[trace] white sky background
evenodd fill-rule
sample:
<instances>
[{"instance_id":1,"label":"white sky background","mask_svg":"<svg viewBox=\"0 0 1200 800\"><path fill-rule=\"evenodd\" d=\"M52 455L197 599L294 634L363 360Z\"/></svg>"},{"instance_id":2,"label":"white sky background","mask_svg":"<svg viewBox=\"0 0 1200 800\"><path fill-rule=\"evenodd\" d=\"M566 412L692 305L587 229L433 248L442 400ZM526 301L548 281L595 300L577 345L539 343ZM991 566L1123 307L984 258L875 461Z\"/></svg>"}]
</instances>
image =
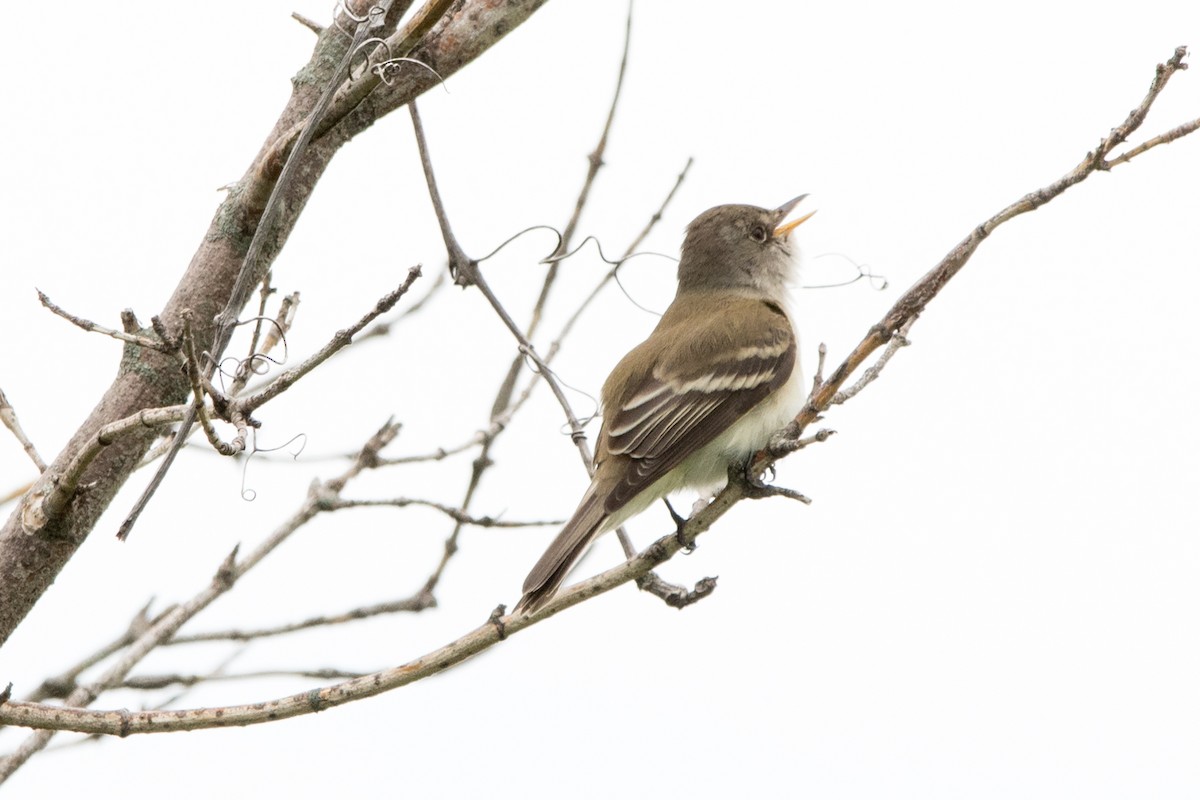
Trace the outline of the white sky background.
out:
<instances>
[{"instance_id":1,"label":"white sky background","mask_svg":"<svg viewBox=\"0 0 1200 800\"><path fill-rule=\"evenodd\" d=\"M715 596L681 613L626 586L529 630L441 677L322 714L254 728L110 740L39 755L10 781L5 797L211 795L494 797L726 796L895 797L1193 797L1200 793L1200 562L1195 350L1200 138L1157 149L1000 228L923 317L881 380L825 420L839 435L782 463L778 480L815 498L810 509L782 500L742 504L663 574L682 583L719 574ZM645 249L676 254L684 224L706 207L731 201L774 206L803 191L821 212L798 231L812 284L841 279L857 261L890 279L884 293L862 284L800 294L806 372L822 340L837 362L901 293L981 220L1067 171L1143 97L1155 68L1179 43L1200 46L1200 6L1183 2L1118 9L1017 2L986 16L962 4L641 3L637 9L626 90L583 231L618 254L658 204L689 155L697 164ZM119 346L73 329L38 306L34 286L71 311L115 327L125 306L147 321L168 298L221 199L216 188L239 178L279 112L314 40L287 12L328 20L328 2L213 2L180 8L60 2L52 35L11 35L0 54L7 121L0 161L2 259L0 382L46 459L58 452L116 372ZM252 546L297 507L310 480L342 468L318 456L355 448L393 412L406 425L393 454L459 443L482 426L513 345L475 293L450 290L387 341L370 341L263 410L262 445L308 435L298 465L251 464L247 479L258 499L242 501L240 468L190 449L126 545L112 535L148 474L139 474L0 655L0 679L20 696L119 633L142 603L183 601L202 587L234 543ZM447 207L467 252L480 256L526 225L565 223L608 105L621 44L625 5L557 2L421 103ZM445 258L419 174L407 113L396 113L345 147L324 178L274 270L278 287L303 293L292 358L308 355L422 261L429 283ZM185 630L273 624L412 594L433 566L450 525L435 513L378 511L320 518ZM468 531L439 591L440 609L254 644L229 665L230 672L287 667L374 669L402 663L475 627L500 601L510 604L553 529ZM567 517L587 480L545 388L502 440L473 511L518 519ZM556 364L563 381L594 395L611 366L655 321L611 288ZM350 497L407 495L459 500L470 457L427 468L385 471L351 487ZM519 319L535 297L550 240L530 236L484 267ZM188 692L178 707L261 701L319 685L308 679L222 682ZM1200 114L1200 66L1175 77L1144 128L1150 136ZM652 257L630 262L625 285L640 303L662 310L673 292L674 262ZM605 268L592 256L570 260L545 332L553 332ZM155 654L137 673L213 669L231 649ZM33 478L32 466L8 434L0 435L0 491ZM583 566L588 574L618 562L619 546L608 536ZM642 544L670 529L657 509L631 526ZM96 707L136 706L166 697L113 693ZM0 734L5 752L26 732Z\"/></svg>"}]
</instances>

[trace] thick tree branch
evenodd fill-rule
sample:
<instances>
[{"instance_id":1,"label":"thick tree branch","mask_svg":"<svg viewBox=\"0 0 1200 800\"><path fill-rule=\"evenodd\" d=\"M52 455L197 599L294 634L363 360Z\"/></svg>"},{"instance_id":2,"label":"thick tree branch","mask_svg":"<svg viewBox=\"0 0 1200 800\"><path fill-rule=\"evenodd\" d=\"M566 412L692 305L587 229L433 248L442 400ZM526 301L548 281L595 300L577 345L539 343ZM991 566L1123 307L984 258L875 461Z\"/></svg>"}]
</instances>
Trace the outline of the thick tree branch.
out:
<instances>
[{"instance_id":1,"label":"thick tree branch","mask_svg":"<svg viewBox=\"0 0 1200 800\"><path fill-rule=\"evenodd\" d=\"M197 343L218 361L222 353L209 344L215 340L215 317L228 305L267 200L283 166L277 143L310 116L324 87L339 77L335 71L350 43L335 24L321 33L311 61L295 78L293 94L259 156L222 203L180 283L160 315L167 333L177 335L183 309L192 309ZM90 463L81 481L91 487L86 493L73 496L59 517L37 535L27 535L21 521L25 503L19 504L0 531L0 647L7 640L93 528L97 520L138 465L158 434L149 429L116 442ZM183 404L190 385L172 356L129 345L118 376L68 444L25 496L47 495L82 448L105 426L148 409ZM304 153L263 246L254 274L261 277L282 247L326 166L341 146L383 116L421 94L437 80L415 67L356 104L327 131L318 130L312 144ZM516 0L498 5L455 0L408 54L448 77L475 59L531 16L545 0ZM384 24L393 23L405 3L394 3Z\"/></svg>"}]
</instances>

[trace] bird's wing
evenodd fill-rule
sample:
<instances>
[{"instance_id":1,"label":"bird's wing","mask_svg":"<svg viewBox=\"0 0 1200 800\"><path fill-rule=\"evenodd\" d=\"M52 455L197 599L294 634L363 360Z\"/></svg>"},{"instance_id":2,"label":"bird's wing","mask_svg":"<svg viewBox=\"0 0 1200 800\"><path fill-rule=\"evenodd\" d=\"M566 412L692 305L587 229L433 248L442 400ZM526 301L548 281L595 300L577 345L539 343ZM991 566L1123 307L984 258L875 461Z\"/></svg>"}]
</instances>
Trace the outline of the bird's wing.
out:
<instances>
[{"instance_id":1,"label":"bird's wing","mask_svg":"<svg viewBox=\"0 0 1200 800\"><path fill-rule=\"evenodd\" d=\"M796 340L786 315L776 304L759 301L745 301L751 305L738 311L741 324L732 325L725 314L713 315L702 329L691 328L689 336L671 342L656 353L653 365L623 388L606 411L598 458L626 456L626 464L621 481L606 498L605 511L613 513L712 440L786 382L796 363Z\"/></svg>"}]
</instances>

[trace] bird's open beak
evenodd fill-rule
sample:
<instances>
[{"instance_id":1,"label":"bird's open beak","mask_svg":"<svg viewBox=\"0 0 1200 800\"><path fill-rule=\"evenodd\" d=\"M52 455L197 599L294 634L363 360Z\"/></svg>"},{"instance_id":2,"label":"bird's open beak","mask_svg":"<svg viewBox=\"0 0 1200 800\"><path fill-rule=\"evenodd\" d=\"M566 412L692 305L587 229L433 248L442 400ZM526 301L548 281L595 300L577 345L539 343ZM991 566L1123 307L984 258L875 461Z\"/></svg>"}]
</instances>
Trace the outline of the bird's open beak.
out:
<instances>
[{"instance_id":1,"label":"bird's open beak","mask_svg":"<svg viewBox=\"0 0 1200 800\"><path fill-rule=\"evenodd\" d=\"M792 230L813 216L816 212L816 209L798 218L777 227L774 232L775 237L786 239ZM775 210L779 219L785 218L792 210L796 206L809 195L803 194L784 204Z\"/></svg>"}]
</instances>

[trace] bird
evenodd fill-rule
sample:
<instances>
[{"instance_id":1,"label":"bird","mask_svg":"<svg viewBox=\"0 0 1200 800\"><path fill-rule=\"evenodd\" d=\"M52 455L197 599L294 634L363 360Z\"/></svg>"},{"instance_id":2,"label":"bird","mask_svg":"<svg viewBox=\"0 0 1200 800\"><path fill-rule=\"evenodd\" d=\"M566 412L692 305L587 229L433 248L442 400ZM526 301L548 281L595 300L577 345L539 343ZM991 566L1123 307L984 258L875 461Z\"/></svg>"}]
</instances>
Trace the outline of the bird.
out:
<instances>
[{"instance_id":1,"label":"bird","mask_svg":"<svg viewBox=\"0 0 1200 800\"><path fill-rule=\"evenodd\" d=\"M807 194L773 209L737 204L716 206L700 214L686 228L678 267L676 295L650 336L621 359L602 387L600 406L602 420L593 460L594 474L575 511L527 576L514 614L532 614L549 602L595 537L619 526L659 499L685 488L712 490L721 486L731 465L745 463L799 412L806 398L788 289L799 269L791 232L816 212L782 222Z\"/></svg>"}]
</instances>

